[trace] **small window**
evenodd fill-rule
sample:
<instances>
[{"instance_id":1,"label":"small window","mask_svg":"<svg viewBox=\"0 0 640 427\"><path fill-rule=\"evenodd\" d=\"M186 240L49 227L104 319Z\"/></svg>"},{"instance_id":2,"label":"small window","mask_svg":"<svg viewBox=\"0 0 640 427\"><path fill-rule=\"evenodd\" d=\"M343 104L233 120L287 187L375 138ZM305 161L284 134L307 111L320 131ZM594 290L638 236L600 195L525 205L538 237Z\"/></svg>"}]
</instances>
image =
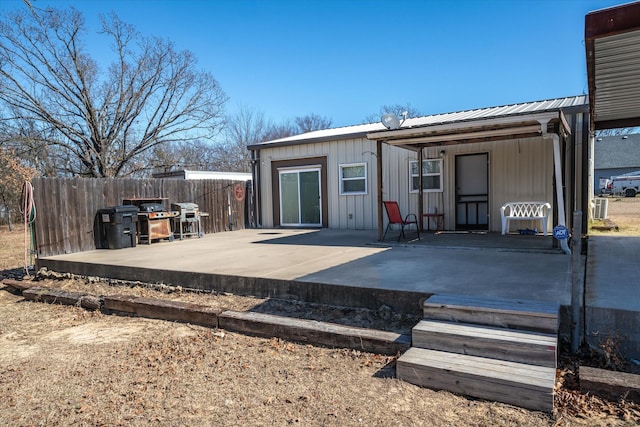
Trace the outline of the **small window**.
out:
<instances>
[{"instance_id":1,"label":"small window","mask_svg":"<svg viewBox=\"0 0 640 427\"><path fill-rule=\"evenodd\" d=\"M442 159L429 159L427 160L423 160L422 165L422 174L423 192L442 192ZM419 182L420 178L417 161L410 161L409 165L410 181L410 192L414 193L419 191Z\"/></svg>"},{"instance_id":2,"label":"small window","mask_svg":"<svg viewBox=\"0 0 640 427\"><path fill-rule=\"evenodd\" d=\"M344 195L367 194L367 170L366 163L359 163L355 164L348 164L340 165L340 194Z\"/></svg>"}]
</instances>

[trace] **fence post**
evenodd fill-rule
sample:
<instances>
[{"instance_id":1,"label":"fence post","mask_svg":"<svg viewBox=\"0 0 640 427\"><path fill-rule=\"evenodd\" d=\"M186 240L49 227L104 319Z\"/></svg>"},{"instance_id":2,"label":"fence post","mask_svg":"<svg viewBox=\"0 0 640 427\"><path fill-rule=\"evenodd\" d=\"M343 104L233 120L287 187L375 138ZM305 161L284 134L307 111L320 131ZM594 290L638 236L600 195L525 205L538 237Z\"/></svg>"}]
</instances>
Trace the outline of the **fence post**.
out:
<instances>
[{"instance_id":1,"label":"fence post","mask_svg":"<svg viewBox=\"0 0 640 427\"><path fill-rule=\"evenodd\" d=\"M571 273L572 286L571 303L571 315L572 337L571 335L572 354L576 354L582 343L583 321L584 291L584 271L581 252L582 242L582 211L575 211L573 217L572 246Z\"/></svg>"}]
</instances>

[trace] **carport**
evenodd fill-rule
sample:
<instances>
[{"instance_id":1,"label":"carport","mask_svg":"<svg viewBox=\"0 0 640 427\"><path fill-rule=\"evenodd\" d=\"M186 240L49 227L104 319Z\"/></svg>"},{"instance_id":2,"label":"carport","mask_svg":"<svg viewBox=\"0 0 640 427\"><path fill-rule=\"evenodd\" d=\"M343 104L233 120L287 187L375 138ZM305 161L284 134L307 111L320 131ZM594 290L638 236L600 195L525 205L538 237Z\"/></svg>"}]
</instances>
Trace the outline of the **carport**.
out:
<instances>
[{"instance_id":1,"label":"carport","mask_svg":"<svg viewBox=\"0 0 640 427\"><path fill-rule=\"evenodd\" d=\"M590 149L593 153L595 131L640 126L640 2L628 4L592 12L585 16L585 39L590 111ZM640 310L637 303L639 296L636 261L640 253L640 241L639 237L619 236L590 236L584 300L585 339L595 348L607 337L622 337L617 344L624 357L635 358L640 357L640 336L637 325L640 320Z\"/></svg>"},{"instance_id":2,"label":"carport","mask_svg":"<svg viewBox=\"0 0 640 427\"><path fill-rule=\"evenodd\" d=\"M564 185L563 178L565 174L561 152L561 143L570 133L570 127L560 107L552 111L520 111L513 109L486 111L482 114L475 111L473 115L463 112L433 124L410 127L394 128L367 134L367 138L377 142L377 171L378 181L377 185L378 199L378 238L382 241L383 231L383 190L382 179L383 155L382 144L384 143L414 151L418 153L418 164L422 164L424 149L431 147L444 147L456 145L498 141L515 140L519 138L540 137L553 145L553 153L556 205L555 203L557 225L568 226L565 210ZM423 190L418 191L418 217L423 218ZM564 238L561 242L564 252L571 253ZM419 181L422 187L422 168L418 168L420 176ZM576 181L572 179L571 185L575 185Z\"/></svg>"},{"instance_id":3,"label":"carport","mask_svg":"<svg viewBox=\"0 0 640 427\"><path fill-rule=\"evenodd\" d=\"M640 2L590 12L585 19L585 39L591 125L591 131L599 130L640 126Z\"/></svg>"}]
</instances>

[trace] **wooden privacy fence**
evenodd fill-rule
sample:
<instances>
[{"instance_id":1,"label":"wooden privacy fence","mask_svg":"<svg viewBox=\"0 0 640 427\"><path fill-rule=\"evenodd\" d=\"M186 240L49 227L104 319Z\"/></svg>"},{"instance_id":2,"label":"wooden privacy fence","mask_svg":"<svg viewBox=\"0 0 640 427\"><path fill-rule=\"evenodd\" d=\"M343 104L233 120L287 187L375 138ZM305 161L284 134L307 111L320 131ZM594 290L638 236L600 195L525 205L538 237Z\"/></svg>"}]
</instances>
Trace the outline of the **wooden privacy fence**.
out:
<instances>
[{"instance_id":1,"label":"wooden privacy fence","mask_svg":"<svg viewBox=\"0 0 640 427\"><path fill-rule=\"evenodd\" d=\"M95 249L94 232L94 223L98 209L122 205L124 199L147 198L167 198L169 203L197 203L201 212L209 213L200 220L205 234L245 228L245 218L247 210L247 190L245 181L217 180L149 179L91 178L37 178L32 181L36 215L35 224L36 246L38 256L50 256L91 250ZM238 191L240 186L246 191ZM232 211L229 216L229 205Z\"/></svg>"}]
</instances>

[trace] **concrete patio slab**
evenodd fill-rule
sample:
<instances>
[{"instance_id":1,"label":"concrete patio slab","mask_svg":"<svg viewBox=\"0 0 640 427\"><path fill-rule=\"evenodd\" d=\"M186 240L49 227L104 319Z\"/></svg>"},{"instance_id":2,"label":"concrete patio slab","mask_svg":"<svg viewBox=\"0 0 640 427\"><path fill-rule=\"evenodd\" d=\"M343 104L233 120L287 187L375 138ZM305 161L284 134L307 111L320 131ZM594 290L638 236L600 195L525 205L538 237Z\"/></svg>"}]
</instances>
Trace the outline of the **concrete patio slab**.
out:
<instances>
[{"instance_id":1,"label":"concrete patio slab","mask_svg":"<svg viewBox=\"0 0 640 427\"><path fill-rule=\"evenodd\" d=\"M567 305L570 301L570 257L551 247L551 239L540 236L504 236L486 233L452 234L423 234L423 239L409 242L377 242L375 231L257 229L208 234L203 237L171 242L166 241L117 250L99 250L42 258L38 262L39 266L82 274L92 271L97 275L120 278L126 269L135 269L137 279L140 269L183 273L184 279L195 273L214 276L255 278L304 283L326 284L365 289L415 292L421 294L443 293L545 301Z\"/></svg>"},{"instance_id":2,"label":"concrete patio slab","mask_svg":"<svg viewBox=\"0 0 640 427\"><path fill-rule=\"evenodd\" d=\"M587 342L596 348L615 346L618 351L627 357L636 359L640 358L640 277L638 273L640 257L640 236L589 236L589 247L585 281L585 331Z\"/></svg>"}]
</instances>

